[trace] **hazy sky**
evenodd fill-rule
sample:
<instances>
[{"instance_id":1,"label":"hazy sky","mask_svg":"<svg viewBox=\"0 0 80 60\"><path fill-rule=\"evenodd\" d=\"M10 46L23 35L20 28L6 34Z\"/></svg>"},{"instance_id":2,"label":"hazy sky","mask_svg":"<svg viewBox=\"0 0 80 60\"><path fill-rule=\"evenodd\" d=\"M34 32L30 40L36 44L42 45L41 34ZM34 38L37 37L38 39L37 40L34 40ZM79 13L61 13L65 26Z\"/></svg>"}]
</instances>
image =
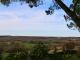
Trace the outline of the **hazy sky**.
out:
<instances>
[{"instance_id":1,"label":"hazy sky","mask_svg":"<svg viewBox=\"0 0 80 60\"><path fill-rule=\"evenodd\" d=\"M67 24L65 21L63 15L66 13L62 10L59 10L55 11L53 15L46 15L45 10L47 10L50 4L50 0L46 0L46 2L47 4L42 5L36 8L35 7L31 9L32 8L29 8L27 4L20 5L20 3L13 3L9 5L11 6L7 7L1 4L0 5L0 35L12 35L16 36L14 35L23 36L79 36L80 38L80 32L79 32L76 30L72 30L67 28L66 24ZM70 4L72 0L71 1L69 0L64 0L64 3L68 4L66 5L69 6L69 4Z\"/></svg>"}]
</instances>

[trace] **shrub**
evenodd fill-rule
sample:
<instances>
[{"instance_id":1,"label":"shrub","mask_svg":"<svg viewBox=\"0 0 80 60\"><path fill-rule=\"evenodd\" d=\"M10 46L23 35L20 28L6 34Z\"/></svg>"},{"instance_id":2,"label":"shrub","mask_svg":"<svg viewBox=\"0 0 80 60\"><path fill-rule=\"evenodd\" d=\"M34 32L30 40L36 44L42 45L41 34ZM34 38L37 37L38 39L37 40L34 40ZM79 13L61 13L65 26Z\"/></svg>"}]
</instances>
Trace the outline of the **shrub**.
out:
<instances>
[{"instance_id":1,"label":"shrub","mask_svg":"<svg viewBox=\"0 0 80 60\"><path fill-rule=\"evenodd\" d=\"M30 59L33 60L44 60L45 59L46 60L46 57L48 57L48 53L49 49L41 42L40 42L36 44L33 49L30 53Z\"/></svg>"}]
</instances>

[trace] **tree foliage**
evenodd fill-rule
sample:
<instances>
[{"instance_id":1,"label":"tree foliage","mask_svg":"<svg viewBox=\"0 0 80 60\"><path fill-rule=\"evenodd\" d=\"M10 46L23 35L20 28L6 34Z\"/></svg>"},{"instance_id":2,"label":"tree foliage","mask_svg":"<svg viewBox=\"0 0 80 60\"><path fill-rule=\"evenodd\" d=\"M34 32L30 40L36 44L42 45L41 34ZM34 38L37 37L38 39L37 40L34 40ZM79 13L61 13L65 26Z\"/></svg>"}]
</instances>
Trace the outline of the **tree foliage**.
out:
<instances>
[{"instance_id":1,"label":"tree foliage","mask_svg":"<svg viewBox=\"0 0 80 60\"><path fill-rule=\"evenodd\" d=\"M7 49L7 53L8 53L6 57L5 56L4 60L27 60L28 58L28 53L26 49L25 48L18 45L14 45L8 48L10 49Z\"/></svg>"},{"instance_id":2,"label":"tree foliage","mask_svg":"<svg viewBox=\"0 0 80 60\"><path fill-rule=\"evenodd\" d=\"M74 49L74 48L76 45L77 44L73 42L69 42L65 44L66 48L66 50L70 50Z\"/></svg>"},{"instance_id":3,"label":"tree foliage","mask_svg":"<svg viewBox=\"0 0 80 60\"><path fill-rule=\"evenodd\" d=\"M9 53L4 59L5 60L28 60L28 53L24 51L22 52Z\"/></svg>"},{"instance_id":4,"label":"tree foliage","mask_svg":"<svg viewBox=\"0 0 80 60\"><path fill-rule=\"evenodd\" d=\"M0 60L2 60L2 54L1 54L3 50L2 46L1 48L0 46Z\"/></svg>"},{"instance_id":5,"label":"tree foliage","mask_svg":"<svg viewBox=\"0 0 80 60\"><path fill-rule=\"evenodd\" d=\"M73 0L72 3L71 5L70 3L70 7L69 7L71 11L73 11L80 20L80 0ZM73 30L77 28L80 32L80 29L75 23L69 15L64 15L64 17L66 21L66 22L70 22L71 23L67 24L68 28L73 29Z\"/></svg>"},{"instance_id":6,"label":"tree foliage","mask_svg":"<svg viewBox=\"0 0 80 60\"><path fill-rule=\"evenodd\" d=\"M49 56L47 56L48 54L49 49L42 43L40 42L36 45L35 46L31 52L30 55L31 53L31 59L34 60L43 60L47 57Z\"/></svg>"}]
</instances>

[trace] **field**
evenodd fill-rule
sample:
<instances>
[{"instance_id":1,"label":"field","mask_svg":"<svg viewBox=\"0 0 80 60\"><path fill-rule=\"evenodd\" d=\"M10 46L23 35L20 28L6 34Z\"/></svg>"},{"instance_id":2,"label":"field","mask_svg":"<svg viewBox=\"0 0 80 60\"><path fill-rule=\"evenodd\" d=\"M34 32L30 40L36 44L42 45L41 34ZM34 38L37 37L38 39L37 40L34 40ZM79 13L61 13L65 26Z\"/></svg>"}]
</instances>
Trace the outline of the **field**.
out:
<instances>
[{"instance_id":1,"label":"field","mask_svg":"<svg viewBox=\"0 0 80 60\"><path fill-rule=\"evenodd\" d=\"M27 50L30 53L30 51L34 48L35 45L36 45L38 42L42 42L45 46L47 46L47 48L49 48L50 50L48 51L49 54L53 54L54 51L55 51L55 48L56 48L56 52L58 53L58 52L63 52L64 49L65 49L65 46L64 46L66 43L73 42L76 44L74 50L76 50L79 51L79 49L77 47L79 47L80 46L80 40L79 40L80 38L79 37L31 37L31 36L0 36L0 47L2 47L3 48L2 54L4 58L6 55L11 52L11 48L12 50L17 48L20 50L23 48L27 49ZM76 57L76 55L73 56L67 59L64 60L80 60L80 58ZM78 46L76 47L76 46ZM19 47L21 47L19 48Z\"/></svg>"},{"instance_id":2,"label":"field","mask_svg":"<svg viewBox=\"0 0 80 60\"><path fill-rule=\"evenodd\" d=\"M48 49L49 47L52 51L56 45L57 47L57 49L61 49L61 45L62 46L66 43L70 42L74 42L78 44L76 45L79 46L80 44L80 39L79 41L80 38L78 37L48 37L34 36L0 36L0 46L4 47L5 48L9 47L13 45L22 45L26 47L24 48L31 48L35 47L33 46L37 44L36 43L40 41L43 42L47 47L48 45Z\"/></svg>"},{"instance_id":3,"label":"field","mask_svg":"<svg viewBox=\"0 0 80 60\"><path fill-rule=\"evenodd\" d=\"M34 44L27 42L22 42L24 43L20 43L20 45L24 45L26 49L27 48L31 48L34 47L35 44Z\"/></svg>"}]
</instances>

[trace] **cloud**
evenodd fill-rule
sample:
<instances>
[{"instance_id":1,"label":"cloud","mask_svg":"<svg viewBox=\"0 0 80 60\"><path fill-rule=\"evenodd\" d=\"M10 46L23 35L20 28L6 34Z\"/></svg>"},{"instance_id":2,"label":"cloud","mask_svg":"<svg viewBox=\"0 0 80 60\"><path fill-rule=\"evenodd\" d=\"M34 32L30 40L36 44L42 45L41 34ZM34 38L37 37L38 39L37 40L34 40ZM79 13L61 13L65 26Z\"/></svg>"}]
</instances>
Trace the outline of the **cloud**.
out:
<instances>
[{"instance_id":1,"label":"cloud","mask_svg":"<svg viewBox=\"0 0 80 60\"><path fill-rule=\"evenodd\" d=\"M69 30L66 25L66 22L64 21L63 14L66 14L61 10L55 11L53 15L46 15L45 10L47 10L51 2L48 0L45 1L49 3L48 4L44 4L44 6L40 5L39 7L35 8L35 7L31 9L32 8L27 7L29 6L25 4L21 5L19 4L21 3L13 3L8 7L5 6L4 8L4 6L0 4L1 8L0 6L0 36L1 34L3 35L7 34L8 35L26 35L30 36L28 35L33 36L31 35L35 36L33 35L38 36L55 36L53 35L58 36L79 36L80 34L78 34L79 32L77 31ZM66 0L68 3L69 1ZM67 3L65 1L63 2ZM76 34L78 35L75 35Z\"/></svg>"},{"instance_id":2,"label":"cloud","mask_svg":"<svg viewBox=\"0 0 80 60\"><path fill-rule=\"evenodd\" d=\"M45 10L39 9L34 9L36 8L30 9L29 7L25 6L20 8L22 9L20 10L16 10L16 8L13 12L13 10L8 10L6 11L4 10L0 12L0 30L66 30L67 29L64 23L63 22L65 21L60 21L64 18L61 16L65 13L63 12L58 12L56 11L53 15L47 16L45 12L43 11ZM23 9L24 8L26 9ZM60 24L61 23L63 24Z\"/></svg>"}]
</instances>

